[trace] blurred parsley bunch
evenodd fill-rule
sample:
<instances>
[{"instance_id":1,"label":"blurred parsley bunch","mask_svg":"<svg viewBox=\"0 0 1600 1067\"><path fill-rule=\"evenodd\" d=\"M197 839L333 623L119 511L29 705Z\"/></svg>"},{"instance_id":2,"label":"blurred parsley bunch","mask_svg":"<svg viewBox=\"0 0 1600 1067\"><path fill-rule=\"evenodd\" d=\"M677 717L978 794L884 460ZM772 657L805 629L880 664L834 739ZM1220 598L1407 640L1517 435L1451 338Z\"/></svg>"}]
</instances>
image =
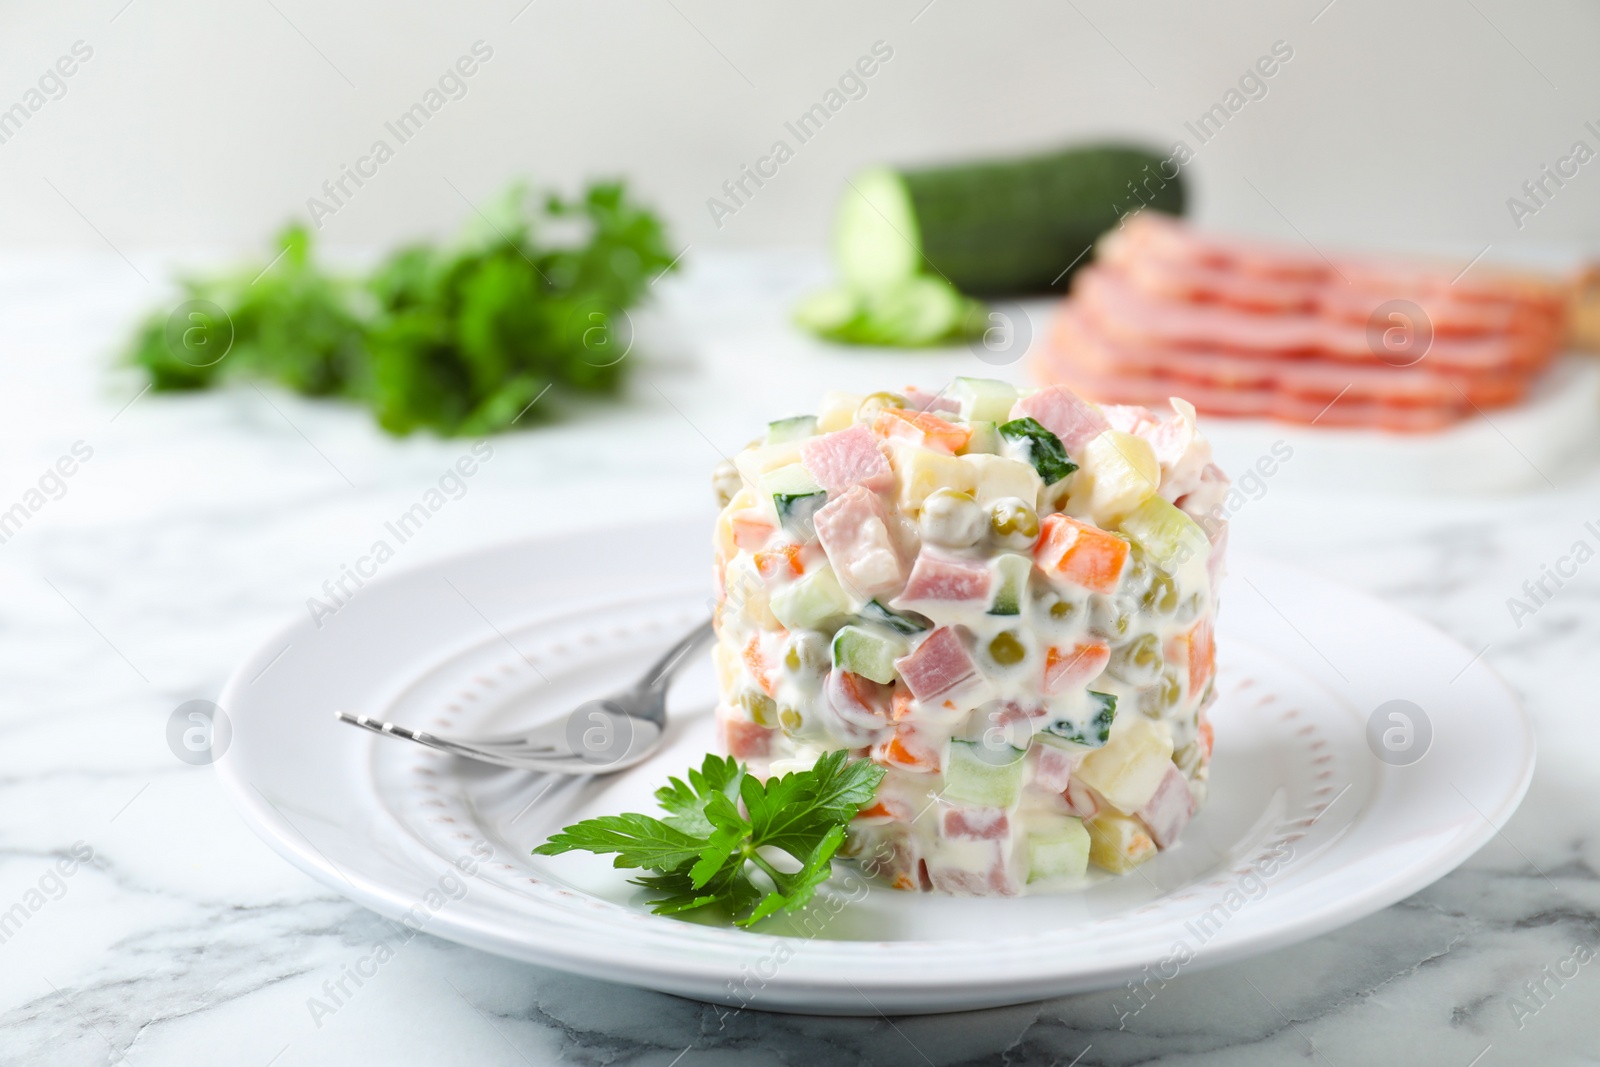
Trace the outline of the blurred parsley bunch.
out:
<instances>
[{"instance_id":1,"label":"blurred parsley bunch","mask_svg":"<svg viewBox=\"0 0 1600 1067\"><path fill-rule=\"evenodd\" d=\"M633 334L626 310L639 302L652 279L675 266L661 220L629 197L622 182L592 183L579 200L547 195L533 211L526 188L514 187L482 211L455 246L418 244L395 251L364 279L325 272L313 259L309 232L292 224L278 237L278 259L246 271L183 281L186 299L172 314L153 314L139 327L128 354L159 390L201 389L233 376L271 380L303 394L349 397L372 406L382 427L398 435L425 428L441 434L474 436L507 429L546 390L614 394L623 378Z\"/></svg>"}]
</instances>

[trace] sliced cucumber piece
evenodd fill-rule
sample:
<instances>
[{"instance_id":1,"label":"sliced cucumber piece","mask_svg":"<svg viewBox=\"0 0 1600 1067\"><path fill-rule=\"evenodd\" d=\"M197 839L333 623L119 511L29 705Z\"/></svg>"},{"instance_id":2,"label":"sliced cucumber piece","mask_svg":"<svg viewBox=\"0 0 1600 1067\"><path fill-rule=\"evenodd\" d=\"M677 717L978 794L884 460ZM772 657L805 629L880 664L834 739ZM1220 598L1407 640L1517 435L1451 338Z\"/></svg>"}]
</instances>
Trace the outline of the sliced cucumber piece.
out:
<instances>
[{"instance_id":1,"label":"sliced cucumber piece","mask_svg":"<svg viewBox=\"0 0 1600 1067\"><path fill-rule=\"evenodd\" d=\"M840 585L831 567L824 566L773 592L770 598L770 608L774 616L789 630L812 630L834 617L848 613L851 609L851 602Z\"/></svg>"},{"instance_id":2,"label":"sliced cucumber piece","mask_svg":"<svg viewBox=\"0 0 1600 1067\"><path fill-rule=\"evenodd\" d=\"M959 452L963 455L986 454L994 455L1001 451L1002 439L998 432L998 423L975 419L967 424L971 432L968 442Z\"/></svg>"},{"instance_id":3,"label":"sliced cucumber piece","mask_svg":"<svg viewBox=\"0 0 1600 1067\"><path fill-rule=\"evenodd\" d=\"M812 415L802 415L769 422L766 440L767 445L786 443L814 436L818 433L818 418Z\"/></svg>"},{"instance_id":4,"label":"sliced cucumber piece","mask_svg":"<svg viewBox=\"0 0 1600 1067\"><path fill-rule=\"evenodd\" d=\"M1047 487L1063 479L1078 469L1077 464L1070 460L1060 439L1036 420L1027 416L1002 423L997 429L1004 438L1018 443L1028 461L1036 470Z\"/></svg>"},{"instance_id":5,"label":"sliced cucumber piece","mask_svg":"<svg viewBox=\"0 0 1600 1067\"><path fill-rule=\"evenodd\" d=\"M784 530L797 540L810 540L815 534L813 517L826 501L826 495L800 463L793 463L762 474L760 485L762 493L772 499L779 520Z\"/></svg>"},{"instance_id":6,"label":"sliced cucumber piece","mask_svg":"<svg viewBox=\"0 0 1600 1067\"><path fill-rule=\"evenodd\" d=\"M991 746L979 741L952 740L945 774L946 786L943 797L953 802L988 807L1011 808L1020 796L1023 778L1025 750L1002 744Z\"/></svg>"},{"instance_id":7,"label":"sliced cucumber piece","mask_svg":"<svg viewBox=\"0 0 1600 1067\"><path fill-rule=\"evenodd\" d=\"M866 290L906 279L917 273L922 262L920 229L905 182L899 173L887 167L873 167L858 174L847 186L835 218L834 255L845 282Z\"/></svg>"},{"instance_id":8,"label":"sliced cucumber piece","mask_svg":"<svg viewBox=\"0 0 1600 1067\"><path fill-rule=\"evenodd\" d=\"M994 595L987 613L991 615L1019 615L1026 598L1028 582L1032 569L1032 561L1030 557L1014 553L1006 553L995 557L994 564L997 576Z\"/></svg>"},{"instance_id":9,"label":"sliced cucumber piece","mask_svg":"<svg viewBox=\"0 0 1600 1067\"><path fill-rule=\"evenodd\" d=\"M950 285L937 277L922 276L905 279L866 293L863 316L840 332L840 338L866 344L911 347L933 344L951 336L965 319L968 301Z\"/></svg>"},{"instance_id":10,"label":"sliced cucumber piece","mask_svg":"<svg viewBox=\"0 0 1600 1067\"><path fill-rule=\"evenodd\" d=\"M845 286L833 286L808 295L796 307L793 313L795 323L804 329L822 336L830 336L846 328L862 314L862 301L858 290Z\"/></svg>"},{"instance_id":11,"label":"sliced cucumber piece","mask_svg":"<svg viewBox=\"0 0 1600 1067\"><path fill-rule=\"evenodd\" d=\"M890 684L897 676L893 661L908 653L908 643L901 637L884 629L846 625L835 634L832 645L833 666L884 684Z\"/></svg>"},{"instance_id":12,"label":"sliced cucumber piece","mask_svg":"<svg viewBox=\"0 0 1600 1067\"><path fill-rule=\"evenodd\" d=\"M1205 558L1209 556L1210 544L1203 530L1186 514L1159 496L1150 496L1122 520L1121 529L1134 543L1143 549L1148 559L1168 575L1174 574L1185 562L1196 557Z\"/></svg>"},{"instance_id":13,"label":"sliced cucumber piece","mask_svg":"<svg viewBox=\"0 0 1600 1067\"><path fill-rule=\"evenodd\" d=\"M1080 877L1086 873L1091 847L1091 837L1080 818L1053 814L1042 814L1030 820L1027 830L1026 841L1029 866L1027 881L1031 882L1060 877Z\"/></svg>"},{"instance_id":14,"label":"sliced cucumber piece","mask_svg":"<svg viewBox=\"0 0 1600 1067\"><path fill-rule=\"evenodd\" d=\"M992 379L957 377L948 391L948 395L960 404L960 417L969 422L976 420L999 424L1009 420L1011 410L1018 398L1017 389L1009 383Z\"/></svg>"},{"instance_id":15,"label":"sliced cucumber piece","mask_svg":"<svg viewBox=\"0 0 1600 1067\"><path fill-rule=\"evenodd\" d=\"M877 600L873 600L866 603L859 614L864 618L885 625L902 635L912 635L927 631L932 624L920 616L892 611Z\"/></svg>"},{"instance_id":16,"label":"sliced cucumber piece","mask_svg":"<svg viewBox=\"0 0 1600 1067\"><path fill-rule=\"evenodd\" d=\"M1108 742L1116 712L1117 696L1088 690L1087 695L1091 702L1091 710L1085 722L1057 719L1046 724L1041 731L1041 739L1053 738L1086 748L1101 748Z\"/></svg>"}]
</instances>

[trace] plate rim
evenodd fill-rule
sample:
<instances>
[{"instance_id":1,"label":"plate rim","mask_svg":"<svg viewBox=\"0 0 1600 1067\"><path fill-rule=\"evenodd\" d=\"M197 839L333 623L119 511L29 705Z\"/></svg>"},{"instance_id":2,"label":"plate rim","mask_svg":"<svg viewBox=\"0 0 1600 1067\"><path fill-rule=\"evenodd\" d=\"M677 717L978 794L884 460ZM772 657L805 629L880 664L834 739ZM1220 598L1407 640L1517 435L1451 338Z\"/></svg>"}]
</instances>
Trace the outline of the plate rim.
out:
<instances>
[{"instance_id":1,"label":"plate rim","mask_svg":"<svg viewBox=\"0 0 1600 1067\"><path fill-rule=\"evenodd\" d=\"M1530 788L1537 761L1537 740L1531 717L1509 685L1487 664L1476 658L1468 667L1493 682L1500 702L1516 717L1519 748L1526 753L1514 781L1471 828L1454 834L1435 849L1428 863L1411 863L1387 878L1363 884L1360 891L1322 905L1306 918L1248 930L1222 944L1206 945L1185 968L1198 971L1316 937L1392 905L1454 871L1502 830ZM688 954L668 964L631 954L626 943L534 942L478 914L444 910L432 916L425 931L503 956L604 980L644 986L725 1004L735 1003L719 990L730 975L723 960L697 960ZM942 1012L1032 1001L1079 990L1099 988L1163 956L1163 950L1134 940L1052 974L1028 972L989 980L975 990L969 977L922 971L898 973L886 982L864 976L867 986L903 1013ZM404 914L414 901L362 872L344 873L272 806L271 801L239 773L239 762L220 758L213 766L232 804L252 831L293 866L369 909L392 919ZM1435 638L1470 656L1470 650L1430 622L1367 591L1340 583L1299 565L1260 553L1237 553L1230 562L1271 567L1428 630ZM472 559L579 541L574 534L548 534L503 539L411 564L366 584L398 586ZM224 709L238 705L242 692L309 622L298 617L278 627L230 674L218 699ZM814 1013L816 999L839 995L839 980L790 974L763 988L761 1010ZM753 958L779 946L807 941L790 935L739 931ZM826 1011L837 1014L879 1014L870 1000L858 1012L831 1002ZM583 533L591 538L630 529L614 524ZM936 941L903 942L859 941L858 945L940 944ZM558 617L575 604L564 603L537 617ZM688 526L690 521L674 517L666 524ZM291 834L305 840L308 850L292 839ZM865 1000L854 979L847 983Z\"/></svg>"}]
</instances>

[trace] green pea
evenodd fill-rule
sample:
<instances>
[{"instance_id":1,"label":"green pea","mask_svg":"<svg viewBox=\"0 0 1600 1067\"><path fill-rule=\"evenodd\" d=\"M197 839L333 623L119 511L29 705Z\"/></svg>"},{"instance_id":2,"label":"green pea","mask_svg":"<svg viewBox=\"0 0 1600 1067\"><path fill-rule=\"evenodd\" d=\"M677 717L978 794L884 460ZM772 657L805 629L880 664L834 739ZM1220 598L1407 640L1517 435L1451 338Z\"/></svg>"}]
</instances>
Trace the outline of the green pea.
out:
<instances>
[{"instance_id":1,"label":"green pea","mask_svg":"<svg viewBox=\"0 0 1600 1067\"><path fill-rule=\"evenodd\" d=\"M755 724L768 728L778 726L776 703L769 696L754 690L748 690L741 694L739 702Z\"/></svg>"},{"instance_id":2,"label":"green pea","mask_svg":"<svg viewBox=\"0 0 1600 1067\"><path fill-rule=\"evenodd\" d=\"M778 714L779 723L786 733L792 734L798 732L803 724L803 717L799 711L791 707L783 707Z\"/></svg>"},{"instance_id":3,"label":"green pea","mask_svg":"<svg viewBox=\"0 0 1600 1067\"><path fill-rule=\"evenodd\" d=\"M1149 589L1142 598L1142 605L1146 610L1168 615L1177 609L1179 602L1179 595L1175 584L1170 577L1158 573L1153 579Z\"/></svg>"},{"instance_id":4,"label":"green pea","mask_svg":"<svg viewBox=\"0 0 1600 1067\"><path fill-rule=\"evenodd\" d=\"M891 409L904 410L908 406L904 397L888 392L879 392L868 395L859 404L853 420L858 423L872 423L876 418L878 412L887 408Z\"/></svg>"},{"instance_id":5,"label":"green pea","mask_svg":"<svg viewBox=\"0 0 1600 1067\"><path fill-rule=\"evenodd\" d=\"M1029 538L1038 537L1040 527L1036 511L1021 500L1012 498L999 501L992 506L990 521L991 527L996 535L1003 537L1018 535Z\"/></svg>"},{"instance_id":6,"label":"green pea","mask_svg":"<svg viewBox=\"0 0 1600 1067\"><path fill-rule=\"evenodd\" d=\"M988 650L991 660L1002 666L1010 666L1021 662L1026 656L1025 645L1011 632L1007 631L1001 633L991 640Z\"/></svg>"},{"instance_id":7,"label":"green pea","mask_svg":"<svg viewBox=\"0 0 1600 1067\"><path fill-rule=\"evenodd\" d=\"M1049 614L1052 619L1059 622L1069 621L1076 613L1079 607L1074 602L1067 600L1058 600L1049 607Z\"/></svg>"}]
</instances>

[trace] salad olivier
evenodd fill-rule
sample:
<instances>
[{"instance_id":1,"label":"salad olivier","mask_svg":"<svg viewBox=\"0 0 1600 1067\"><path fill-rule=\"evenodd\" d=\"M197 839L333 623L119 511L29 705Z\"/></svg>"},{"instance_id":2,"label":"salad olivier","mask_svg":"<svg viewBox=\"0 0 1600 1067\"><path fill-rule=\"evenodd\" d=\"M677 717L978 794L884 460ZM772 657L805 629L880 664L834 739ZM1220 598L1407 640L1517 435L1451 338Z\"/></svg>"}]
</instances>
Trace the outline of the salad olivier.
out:
<instances>
[{"instance_id":1,"label":"salad olivier","mask_svg":"<svg viewBox=\"0 0 1600 1067\"><path fill-rule=\"evenodd\" d=\"M840 852L898 888L974 895L1015 894L1030 886L1081 884L1089 864L1122 874L1175 842L1206 794L1213 735L1204 712L1214 698L1213 625L1227 529L1213 518L1229 486L1185 401L1174 399L1164 416L1142 407L1094 405L1058 385L1023 391L999 380L959 378L944 390L825 395L817 414L782 419L715 474L722 509L714 526L719 723L726 750L761 777L804 771L838 749L884 768L874 798L851 822Z\"/></svg>"}]
</instances>

